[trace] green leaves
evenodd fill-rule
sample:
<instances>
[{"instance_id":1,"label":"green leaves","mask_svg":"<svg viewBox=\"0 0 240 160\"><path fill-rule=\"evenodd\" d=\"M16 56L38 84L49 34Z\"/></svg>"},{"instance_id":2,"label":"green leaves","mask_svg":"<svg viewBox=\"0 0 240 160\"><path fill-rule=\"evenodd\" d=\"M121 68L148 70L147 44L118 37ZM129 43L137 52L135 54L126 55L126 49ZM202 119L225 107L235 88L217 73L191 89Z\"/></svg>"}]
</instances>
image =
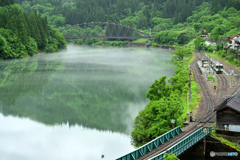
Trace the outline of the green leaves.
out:
<instances>
[{"instance_id":1,"label":"green leaves","mask_svg":"<svg viewBox=\"0 0 240 160\"><path fill-rule=\"evenodd\" d=\"M46 18L42 18L40 14L35 11L35 13L29 14L25 14L21 8L17 5L12 5L7 7L0 7L0 16L1 14L0 23L1 21L0 30L0 41L1 45L0 50L0 58L2 59L9 58L26 57L33 54L38 52L38 50L45 51L51 51L49 52L57 51L62 48L66 48L66 43L64 38L61 33L57 30L53 30L52 28L48 26Z\"/></svg>"},{"instance_id":2,"label":"green leaves","mask_svg":"<svg viewBox=\"0 0 240 160\"><path fill-rule=\"evenodd\" d=\"M22 43L20 39L18 38L16 34L11 31L12 30L0 28L0 43L4 46L0 47L0 50L1 54L0 58L5 59L5 58L9 58L26 57L27 56L27 52L26 48Z\"/></svg>"},{"instance_id":3,"label":"green leaves","mask_svg":"<svg viewBox=\"0 0 240 160\"><path fill-rule=\"evenodd\" d=\"M153 36L154 37L156 42L160 44L167 44L172 45L177 41L178 33L179 32L173 31L162 31L158 33Z\"/></svg>"},{"instance_id":4,"label":"green leaves","mask_svg":"<svg viewBox=\"0 0 240 160\"><path fill-rule=\"evenodd\" d=\"M196 37L198 38L194 41L195 47L196 50L199 51L203 50L203 47L205 47L204 41L206 41L202 38L200 37Z\"/></svg>"},{"instance_id":5,"label":"green leaves","mask_svg":"<svg viewBox=\"0 0 240 160\"><path fill-rule=\"evenodd\" d=\"M165 158L168 160L179 160L172 152L171 154L165 153L164 159Z\"/></svg>"},{"instance_id":6,"label":"green leaves","mask_svg":"<svg viewBox=\"0 0 240 160\"><path fill-rule=\"evenodd\" d=\"M150 87L149 91L147 93L147 98L149 98L151 100L158 100L165 96L169 96L171 92L171 86L167 85L166 80L167 77L165 76L161 77L163 78L159 78L159 80L155 80L155 81Z\"/></svg>"},{"instance_id":7,"label":"green leaves","mask_svg":"<svg viewBox=\"0 0 240 160\"><path fill-rule=\"evenodd\" d=\"M4 6L14 4L13 0L1 0L0 2L0 6Z\"/></svg>"},{"instance_id":8,"label":"green leaves","mask_svg":"<svg viewBox=\"0 0 240 160\"><path fill-rule=\"evenodd\" d=\"M175 51L171 52L175 55L172 57L172 62L175 62L183 60L183 58L189 56L192 52L190 48L182 47L178 47L180 48L176 48Z\"/></svg>"},{"instance_id":9,"label":"green leaves","mask_svg":"<svg viewBox=\"0 0 240 160\"><path fill-rule=\"evenodd\" d=\"M225 32L226 34L227 26L223 24L224 25L220 25L216 27L212 30L210 36L211 34L211 38L213 38L215 40L221 40L223 34L224 36Z\"/></svg>"},{"instance_id":10,"label":"green leaves","mask_svg":"<svg viewBox=\"0 0 240 160\"><path fill-rule=\"evenodd\" d=\"M173 92L168 96L160 98L162 99L152 101L147 105L145 109L141 111L137 117L135 119L134 123L134 127L135 127L131 134L132 138L132 143L137 147L138 147L144 144L166 132L170 130L172 126L171 122L172 118L176 120L176 125L180 125L181 121L178 117L182 114L182 102L180 97L178 93Z\"/></svg>"}]
</instances>

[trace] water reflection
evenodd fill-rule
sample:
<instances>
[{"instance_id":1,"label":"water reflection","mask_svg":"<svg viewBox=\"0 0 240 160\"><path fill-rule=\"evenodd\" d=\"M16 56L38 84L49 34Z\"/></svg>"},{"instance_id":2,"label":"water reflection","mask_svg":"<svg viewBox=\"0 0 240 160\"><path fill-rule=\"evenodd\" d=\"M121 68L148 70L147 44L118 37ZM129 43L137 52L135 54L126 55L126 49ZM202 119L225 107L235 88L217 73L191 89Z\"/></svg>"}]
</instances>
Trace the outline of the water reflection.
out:
<instances>
[{"instance_id":1,"label":"water reflection","mask_svg":"<svg viewBox=\"0 0 240 160\"><path fill-rule=\"evenodd\" d=\"M148 88L154 80L164 75L171 76L173 72L173 67L168 62L171 56L168 51L156 49L149 50L141 49L130 49L124 48L120 49L110 48L103 48L105 49L68 46L68 50L59 53L53 54L38 55L27 59L10 60L0 62L0 103L0 109L4 116L10 115L29 118L47 125L62 124L68 123L70 127L77 125L100 130L109 130L122 133L129 134L132 129L133 120L137 114L148 102L146 95Z\"/></svg>"},{"instance_id":2,"label":"water reflection","mask_svg":"<svg viewBox=\"0 0 240 160\"><path fill-rule=\"evenodd\" d=\"M35 122L25 118L21 119L12 116L4 117L0 114L0 126L1 130L0 135L0 160L53 160L55 159L60 160L99 160L102 154L106 155L105 156L104 160L112 160L134 149L129 143L129 137L123 134L117 133L113 133L108 131L100 132L97 130L89 129L79 126L73 126L69 128L68 124L50 126L46 127L45 125Z\"/></svg>"}]
</instances>

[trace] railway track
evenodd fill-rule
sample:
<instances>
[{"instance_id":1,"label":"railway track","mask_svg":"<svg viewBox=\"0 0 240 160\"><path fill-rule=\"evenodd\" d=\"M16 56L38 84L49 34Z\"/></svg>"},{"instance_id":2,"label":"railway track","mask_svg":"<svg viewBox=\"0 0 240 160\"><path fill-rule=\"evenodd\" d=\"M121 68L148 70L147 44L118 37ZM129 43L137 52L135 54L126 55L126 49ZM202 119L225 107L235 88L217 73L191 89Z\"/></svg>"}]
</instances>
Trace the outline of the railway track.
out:
<instances>
[{"instance_id":1,"label":"railway track","mask_svg":"<svg viewBox=\"0 0 240 160\"><path fill-rule=\"evenodd\" d=\"M203 98L200 100L206 102L206 105L203 105L203 106L202 110L206 112L205 113L203 112L197 117L196 121L200 123L206 122L205 121L205 119L209 117L212 113L214 109L214 101L212 97L209 93L209 90L206 84L206 82L204 78L201 75L200 69L198 67L196 63L199 58L199 55L195 53L195 59L192 64L192 68L194 71L193 73L195 81L196 81L202 90L203 94Z\"/></svg>"},{"instance_id":2,"label":"railway track","mask_svg":"<svg viewBox=\"0 0 240 160\"><path fill-rule=\"evenodd\" d=\"M221 95L219 97L219 101L220 103L226 99L226 95L227 93L226 92L228 88L228 85L227 80L225 76L225 75L222 74L217 76L219 81L219 84L218 85L220 89L218 89L218 95ZM220 87L221 85L221 89Z\"/></svg>"},{"instance_id":3,"label":"railway track","mask_svg":"<svg viewBox=\"0 0 240 160\"><path fill-rule=\"evenodd\" d=\"M165 143L159 147L154 149L154 150L139 158L136 160L147 160L165 151L172 146L186 137L197 130L202 127L212 119L215 114L214 109L214 102L211 95L210 96L208 88L206 85L205 79L202 77L199 69L196 63L199 58L197 54L195 54L195 59L191 65L191 66L194 71L193 73L194 77L195 80L202 89L203 93L202 103L204 103L204 99L206 101L206 105L202 105L205 107L201 109L202 111L202 113L194 123L187 131L184 131L180 134L169 141Z\"/></svg>"},{"instance_id":4,"label":"railway track","mask_svg":"<svg viewBox=\"0 0 240 160\"><path fill-rule=\"evenodd\" d=\"M236 74L239 76L233 76L233 81L235 82L236 86L235 85L236 89L235 90L231 92L231 90L228 95L229 95L229 96L233 94L238 90L240 90L240 85L238 85L238 84L240 80L240 73L239 69L238 69L235 67L228 64L221 60L218 61L221 62L223 64L225 72L226 70L229 75L232 71L233 70L235 75ZM228 78L229 80L231 79L229 78Z\"/></svg>"},{"instance_id":5,"label":"railway track","mask_svg":"<svg viewBox=\"0 0 240 160\"><path fill-rule=\"evenodd\" d=\"M196 122L193 122L191 127L188 128L188 130L184 131L180 134L169 141L165 143L159 147L154 149L154 150L139 158L138 160L146 160L151 158L165 151L169 148L189 135L194 132L198 129L202 127L207 123L212 122L213 119L216 114L216 112L214 112L215 106L214 99L216 99L216 97L211 95L211 88L209 91L209 86L207 86L206 80L201 75L200 69L198 67L196 63L199 58L199 54L195 53L195 60L192 62L191 67L193 71L193 75L195 80L202 89L203 96L201 100L201 103L203 103L201 110L201 114L197 116ZM221 103L226 97L226 93L229 88L228 77L225 75L219 75L217 76L218 78L219 88L217 93L217 97L220 97L218 102ZM235 69L231 67L226 67L228 71L231 71L232 69L236 72L235 73L239 74L239 72ZM235 93L235 92L240 90L240 85L238 85L238 87L231 93Z\"/></svg>"}]
</instances>

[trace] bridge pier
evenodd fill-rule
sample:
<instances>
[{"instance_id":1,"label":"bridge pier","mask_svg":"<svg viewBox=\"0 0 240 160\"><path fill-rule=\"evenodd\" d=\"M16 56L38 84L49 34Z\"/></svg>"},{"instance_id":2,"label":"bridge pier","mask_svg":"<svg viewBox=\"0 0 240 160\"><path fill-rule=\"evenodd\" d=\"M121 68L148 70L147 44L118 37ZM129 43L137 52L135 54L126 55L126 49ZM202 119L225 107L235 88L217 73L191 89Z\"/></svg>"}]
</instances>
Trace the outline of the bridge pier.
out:
<instances>
[{"instance_id":1,"label":"bridge pier","mask_svg":"<svg viewBox=\"0 0 240 160\"><path fill-rule=\"evenodd\" d=\"M204 144L203 149L203 155L205 158L206 150L206 137L204 137L203 140L203 146Z\"/></svg>"},{"instance_id":2,"label":"bridge pier","mask_svg":"<svg viewBox=\"0 0 240 160\"><path fill-rule=\"evenodd\" d=\"M148 39L148 43L146 44L146 48L149 48L151 39Z\"/></svg>"},{"instance_id":3,"label":"bridge pier","mask_svg":"<svg viewBox=\"0 0 240 160\"><path fill-rule=\"evenodd\" d=\"M145 45L147 49L148 49L150 45L148 44Z\"/></svg>"}]
</instances>

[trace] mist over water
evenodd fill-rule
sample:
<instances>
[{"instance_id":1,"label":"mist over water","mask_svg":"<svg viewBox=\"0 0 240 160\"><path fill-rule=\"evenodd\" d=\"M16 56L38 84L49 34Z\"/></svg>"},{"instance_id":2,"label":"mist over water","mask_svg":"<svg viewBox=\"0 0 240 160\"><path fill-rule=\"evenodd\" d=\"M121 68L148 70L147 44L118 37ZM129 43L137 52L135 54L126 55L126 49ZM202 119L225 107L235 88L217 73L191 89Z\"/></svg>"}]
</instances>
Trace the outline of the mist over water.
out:
<instances>
[{"instance_id":1,"label":"mist over water","mask_svg":"<svg viewBox=\"0 0 240 160\"><path fill-rule=\"evenodd\" d=\"M159 49L127 48L99 48L68 45L68 49L57 53L35 55L29 58L3 61L0 62L0 142L0 159L14 160L29 159L61 159L94 160L100 159L103 153L105 156L105 160L115 159L135 149L130 144L130 134L133 127L134 118L137 116L138 112L144 108L148 102L146 95L150 85L157 79L165 75L170 78L174 71L174 67L168 63L172 55L168 50Z\"/></svg>"}]
</instances>

